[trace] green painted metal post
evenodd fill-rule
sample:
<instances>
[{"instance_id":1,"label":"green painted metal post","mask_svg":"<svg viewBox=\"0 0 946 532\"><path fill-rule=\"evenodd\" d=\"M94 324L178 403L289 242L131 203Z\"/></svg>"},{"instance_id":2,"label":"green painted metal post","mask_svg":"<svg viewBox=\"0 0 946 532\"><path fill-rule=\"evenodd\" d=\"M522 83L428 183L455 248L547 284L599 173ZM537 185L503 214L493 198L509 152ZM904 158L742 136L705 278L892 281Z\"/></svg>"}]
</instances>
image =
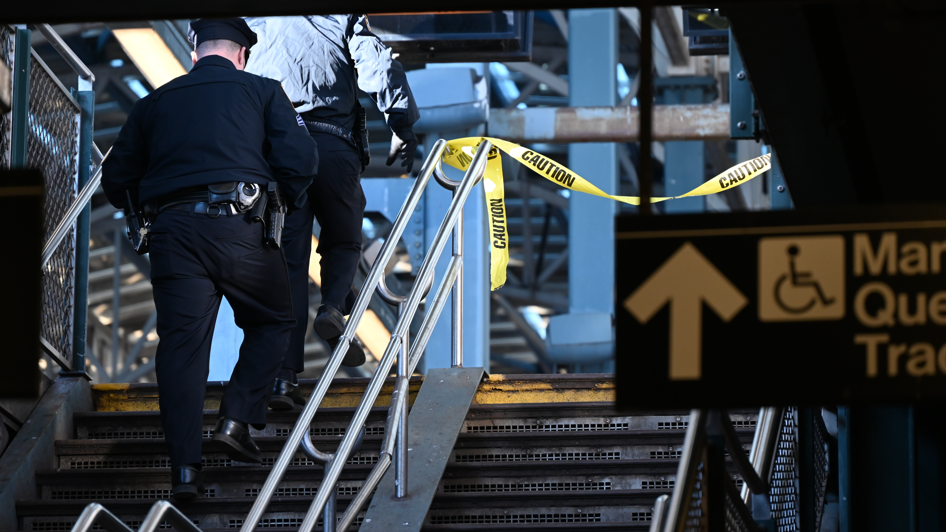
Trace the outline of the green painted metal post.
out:
<instances>
[{"instance_id":1,"label":"green painted metal post","mask_svg":"<svg viewBox=\"0 0 946 532\"><path fill-rule=\"evenodd\" d=\"M11 169L18 169L26 168L27 160L27 142L29 122L29 95L31 58L30 29L17 29L15 37L15 48L13 82L13 98L11 144Z\"/></svg>"},{"instance_id":2,"label":"green painted metal post","mask_svg":"<svg viewBox=\"0 0 946 532\"><path fill-rule=\"evenodd\" d=\"M87 323L90 220L91 206L87 204L76 220L76 243L73 344L72 370L62 370L61 375L89 377L86 371ZM92 165L91 160L93 136L94 92L72 90L73 95L79 103L81 111L80 117L78 165L79 165L77 189L81 190L91 178Z\"/></svg>"}]
</instances>

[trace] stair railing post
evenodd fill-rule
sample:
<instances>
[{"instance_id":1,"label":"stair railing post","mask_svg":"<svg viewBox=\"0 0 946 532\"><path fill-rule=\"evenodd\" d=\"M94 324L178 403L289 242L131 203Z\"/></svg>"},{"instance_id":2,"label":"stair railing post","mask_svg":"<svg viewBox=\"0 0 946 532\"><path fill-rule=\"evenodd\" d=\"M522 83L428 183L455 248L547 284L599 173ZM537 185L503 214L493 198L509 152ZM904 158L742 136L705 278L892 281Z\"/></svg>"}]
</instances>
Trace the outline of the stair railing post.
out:
<instances>
[{"instance_id":1,"label":"stair railing post","mask_svg":"<svg viewBox=\"0 0 946 532\"><path fill-rule=\"evenodd\" d=\"M407 498L408 486L408 409L409 379L413 370L410 352L410 330L406 329L403 335L399 338L400 344L397 362L397 374L395 386L395 391L392 395L391 412L398 411L397 420L389 428L396 431L395 445L393 459L395 468L396 498ZM398 322L405 315L408 296L394 294L386 285L385 279L381 277L376 289L378 294L386 303L397 306ZM425 298L432 287L433 281L431 277L427 285L423 289Z\"/></svg>"},{"instance_id":2,"label":"stair railing post","mask_svg":"<svg viewBox=\"0 0 946 532\"><path fill-rule=\"evenodd\" d=\"M461 261L455 285L453 289L453 303L451 327L451 367L463 367L463 266ZM453 230L453 256L463 257L463 235L464 229L462 209ZM458 189L454 187L453 194L455 199Z\"/></svg>"},{"instance_id":3,"label":"stair railing post","mask_svg":"<svg viewBox=\"0 0 946 532\"><path fill-rule=\"evenodd\" d=\"M461 261L457 279L452 291L451 347L451 367L463 367L463 266ZM452 255L462 259L464 243L463 236L464 232L462 204L460 214L452 231ZM457 181L447 177L442 168L442 161L438 161L434 169L434 176L438 183L445 188L452 191L453 199L457 197L462 181ZM491 149L491 144L486 144Z\"/></svg>"},{"instance_id":4,"label":"stair railing post","mask_svg":"<svg viewBox=\"0 0 946 532\"><path fill-rule=\"evenodd\" d=\"M327 501L323 513L323 532L336 532L337 516L337 485L331 488L332 492Z\"/></svg>"},{"instance_id":5,"label":"stair railing post","mask_svg":"<svg viewBox=\"0 0 946 532\"><path fill-rule=\"evenodd\" d=\"M401 349L398 359L397 381L400 389L405 390L405 397L399 398L401 411L397 429L398 433L396 441L395 464L396 490L396 498L401 499L408 497L408 403L407 399L408 387L402 384L410 378L409 329L401 339ZM406 300L398 304L398 314L399 318L404 315Z\"/></svg>"}]
</instances>

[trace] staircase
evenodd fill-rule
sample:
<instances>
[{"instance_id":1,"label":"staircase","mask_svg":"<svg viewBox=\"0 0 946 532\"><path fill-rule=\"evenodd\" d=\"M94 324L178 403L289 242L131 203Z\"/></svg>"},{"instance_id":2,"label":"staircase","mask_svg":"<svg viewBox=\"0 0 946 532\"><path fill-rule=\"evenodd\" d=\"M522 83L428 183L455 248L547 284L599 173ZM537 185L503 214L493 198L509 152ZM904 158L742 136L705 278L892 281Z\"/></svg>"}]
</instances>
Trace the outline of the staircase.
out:
<instances>
[{"instance_id":1,"label":"staircase","mask_svg":"<svg viewBox=\"0 0 946 532\"><path fill-rule=\"evenodd\" d=\"M648 530L655 498L671 492L688 419L687 411L617 412L613 406L614 384L609 375L493 375L480 384L429 511L422 530ZM57 469L37 472L37 499L17 502L18 529L25 531L69 531L88 502L99 502L133 528L139 526L153 502L170 496L169 466L157 405L157 387L151 384L100 385L93 388L95 411L75 414L73 439L56 441ZM204 497L177 506L203 530L238 530L262 485L298 414L271 411L266 428L254 434L265 458L261 467L228 460L222 448L209 440L223 388L211 382L205 403ZM322 470L299 453L256 530L297 530L322 477ZM369 379L336 379L312 424L312 439L320 449L331 452L340 440ZM363 447L350 460L338 485L338 512L343 512L377 459L394 380L390 378L369 416ZM734 412L734 423L744 444L751 442L757 412ZM422 377L411 378L411 403L421 386ZM315 381L301 383L310 392Z\"/></svg>"}]
</instances>

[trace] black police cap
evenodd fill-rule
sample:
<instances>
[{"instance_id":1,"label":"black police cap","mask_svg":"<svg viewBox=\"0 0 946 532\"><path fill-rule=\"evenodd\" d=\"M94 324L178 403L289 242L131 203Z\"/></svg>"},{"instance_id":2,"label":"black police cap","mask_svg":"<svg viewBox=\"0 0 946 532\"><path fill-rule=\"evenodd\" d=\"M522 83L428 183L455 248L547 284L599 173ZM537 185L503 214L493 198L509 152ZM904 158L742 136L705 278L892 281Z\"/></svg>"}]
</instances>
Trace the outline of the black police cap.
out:
<instances>
[{"instance_id":1,"label":"black police cap","mask_svg":"<svg viewBox=\"0 0 946 532\"><path fill-rule=\"evenodd\" d=\"M216 39L223 39L233 41L249 49L257 43L257 36L249 27L245 20L241 18L226 18L224 19L202 19L189 23L188 39L195 48L203 42Z\"/></svg>"}]
</instances>

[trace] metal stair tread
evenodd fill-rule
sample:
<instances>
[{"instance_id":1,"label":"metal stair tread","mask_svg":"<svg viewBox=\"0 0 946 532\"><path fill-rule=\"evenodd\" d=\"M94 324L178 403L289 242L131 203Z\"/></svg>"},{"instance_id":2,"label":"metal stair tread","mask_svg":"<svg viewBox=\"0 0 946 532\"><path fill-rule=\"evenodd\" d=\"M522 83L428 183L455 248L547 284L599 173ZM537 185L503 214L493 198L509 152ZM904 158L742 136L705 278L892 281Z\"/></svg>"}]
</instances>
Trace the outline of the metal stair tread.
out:
<instances>
[{"instance_id":1,"label":"metal stair tread","mask_svg":"<svg viewBox=\"0 0 946 532\"><path fill-rule=\"evenodd\" d=\"M490 462L448 463L444 479L454 479L492 477L519 477L646 474L651 471L655 474L675 474L679 461L671 459L621 459L613 460ZM142 468L117 470L109 469L69 469L40 471L36 475L37 485L68 485L88 483L97 487L110 484L123 484L171 483L168 469ZM202 471L202 478L205 483L220 482L264 482L271 470L268 466L247 466L228 468L207 468ZM322 470L319 466L301 467L295 466L288 469L283 481L304 481L321 479ZM352 475L342 480L362 479L373 466L369 464L350 464L344 469Z\"/></svg>"},{"instance_id":2,"label":"metal stair tread","mask_svg":"<svg viewBox=\"0 0 946 532\"><path fill-rule=\"evenodd\" d=\"M605 431L587 431L484 433L460 433L455 449L467 450L507 445L512 447L527 445L533 447L543 444L553 447L600 445L625 445L640 442L650 443L663 441L673 443L680 441L685 437L685 430L609 430ZM124 455L147 454L166 454L167 448L164 439L104 439L100 440L60 440L56 442L56 455L61 456L84 454L120 454ZM262 452L279 452L287 437L256 437L256 441ZM318 445L338 443L342 436L312 436L312 441ZM225 452L227 447L204 438L203 449L207 452ZM384 437L380 435L365 435L365 449L376 448ZM751 442L752 431L737 431L743 441Z\"/></svg>"},{"instance_id":3,"label":"metal stair tread","mask_svg":"<svg viewBox=\"0 0 946 532\"><path fill-rule=\"evenodd\" d=\"M161 439L69 440L56 440L56 456L68 456L88 454L102 455L107 454L133 455L140 454L167 454L167 446L165 440ZM287 437L254 437L254 440L262 452L279 452L285 443ZM229 447L225 445L206 438L202 442L202 451L206 453L225 453ZM317 445L338 444L342 436L312 436L311 440ZM365 435L364 444L364 449L379 448L383 435Z\"/></svg>"},{"instance_id":4,"label":"metal stair tread","mask_svg":"<svg viewBox=\"0 0 946 532\"><path fill-rule=\"evenodd\" d=\"M611 506L632 504L643 505L651 504L656 497L671 493L670 489L628 490L549 491L534 491L482 493L436 493L430 509L491 509L525 507L587 506ZM78 516L91 500L17 500L17 512L20 517ZM231 498L201 497L185 503L174 503L178 508L190 517L216 513L244 513L252 501L253 497ZM101 503L113 513L120 516L146 514L157 499L116 499L94 501ZM307 512L313 498L307 496L297 497L273 497L266 513L285 512ZM340 494L338 498L338 508L343 511L354 495Z\"/></svg>"},{"instance_id":5,"label":"metal stair tread","mask_svg":"<svg viewBox=\"0 0 946 532\"><path fill-rule=\"evenodd\" d=\"M160 424L160 411L154 410L141 410L139 411L102 411L78 412L73 415L73 419L76 425L93 424L100 424L106 422L134 423L143 420L153 423ZM315 416L315 421L336 421L336 419L321 419L324 418L336 418L340 421L349 421L355 409L351 407L330 407L328 408L319 408ZM296 422L302 409L285 411L273 410L267 411L267 423ZM383 419L388 410L388 406L377 406L370 409L369 420L373 416L377 416L377 419ZM204 409L203 414L205 421L215 421L219 416L219 411L215 409Z\"/></svg>"}]
</instances>

